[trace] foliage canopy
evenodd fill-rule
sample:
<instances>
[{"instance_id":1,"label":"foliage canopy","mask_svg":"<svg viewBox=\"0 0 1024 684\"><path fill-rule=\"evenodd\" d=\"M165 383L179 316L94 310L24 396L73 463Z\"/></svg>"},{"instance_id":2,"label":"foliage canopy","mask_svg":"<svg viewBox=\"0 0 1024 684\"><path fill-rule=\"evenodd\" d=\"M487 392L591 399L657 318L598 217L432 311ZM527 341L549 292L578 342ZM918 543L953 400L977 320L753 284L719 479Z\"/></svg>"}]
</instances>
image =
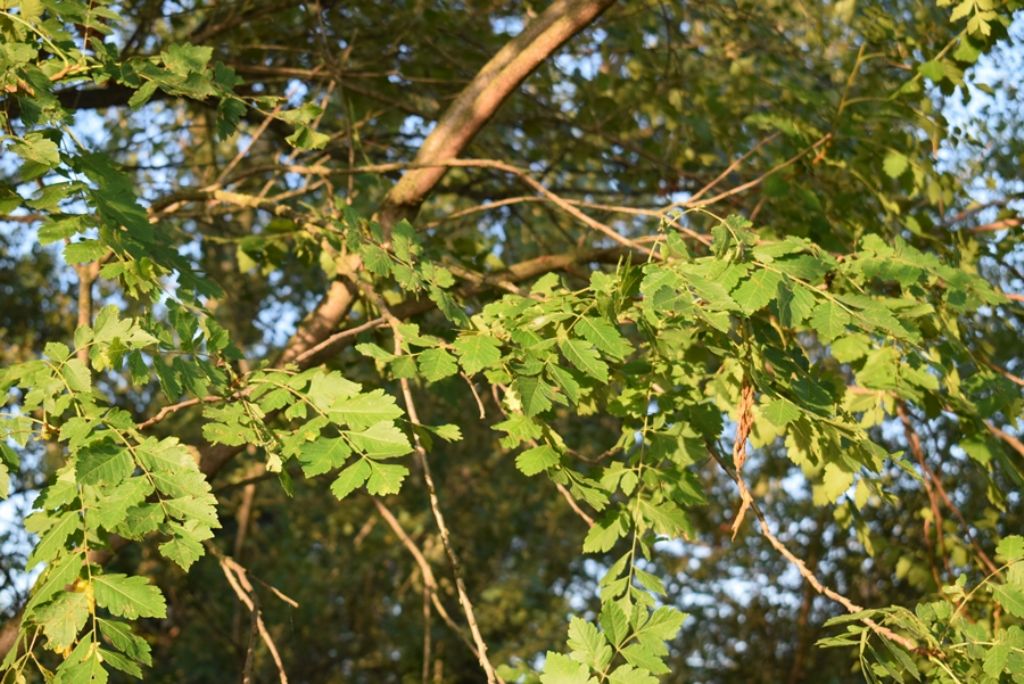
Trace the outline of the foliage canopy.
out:
<instances>
[{"instance_id":1,"label":"foliage canopy","mask_svg":"<svg viewBox=\"0 0 1024 684\"><path fill-rule=\"evenodd\" d=\"M516 681L549 684L643 684L659 681L1024 681L1024 446L1021 441L1022 161L1018 0L664 3L651 1L210 3L0 0L0 257L2 261L0 458L3 681L103 682L128 676L163 681Z\"/></svg>"}]
</instances>

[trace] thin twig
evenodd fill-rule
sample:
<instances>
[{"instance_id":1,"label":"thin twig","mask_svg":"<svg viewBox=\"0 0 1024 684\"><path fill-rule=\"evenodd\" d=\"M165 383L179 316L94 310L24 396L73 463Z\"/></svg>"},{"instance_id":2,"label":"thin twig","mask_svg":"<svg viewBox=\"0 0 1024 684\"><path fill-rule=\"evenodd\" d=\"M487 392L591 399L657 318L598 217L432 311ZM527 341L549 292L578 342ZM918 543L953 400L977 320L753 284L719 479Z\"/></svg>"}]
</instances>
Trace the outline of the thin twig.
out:
<instances>
[{"instance_id":1,"label":"thin twig","mask_svg":"<svg viewBox=\"0 0 1024 684\"><path fill-rule=\"evenodd\" d=\"M413 558L419 569L425 586L431 593L432 603L444 622L463 642L476 658L480 657L474 644L453 619L440 601L439 588L429 563L422 552L401 526L398 520L386 505L377 498L373 498L372 500L380 516L388 525Z\"/></svg>"},{"instance_id":2,"label":"thin twig","mask_svg":"<svg viewBox=\"0 0 1024 684\"><path fill-rule=\"evenodd\" d=\"M763 139L745 153L731 163L715 178L691 196L686 203L692 203L697 202L700 198L706 194L740 166L745 161L754 154L761 148L778 137L779 133L776 132Z\"/></svg>"},{"instance_id":3,"label":"thin twig","mask_svg":"<svg viewBox=\"0 0 1024 684\"><path fill-rule=\"evenodd\" d=\"M949 562L945 548L945 542L943 530L943 519L934 485L938 480L936 475L927 464L918 434L914 429L903 401L896 401L896 411L903 425L905 437L911 452L918 464L922 472L924 486L932 515L932 522L935 528L936 541L938 548L938 554L946 571L950 571ZM941 587L943 583L934 562L934 554L931 554L932 575L937 587ZM931 551L932 544L928 536L928 521L925 520L924 529L925 541Z\"/></svg>"},{"instance_id":4,"label":"thin twig","mask_svg":"<svg viewBox=\"0 0 1024 684\"><path fill-rule=\"evenodd\" d=\"M765 517L756 502L752 498L750 508L758 519L761 533L778 552L797 569L801 576L820 594L840 604L850 613L856 613L866 610L845 596L823 584L807 566L805 562L788 549L771 531ZM911 652L918 651L918 645L911 639L899 634L869 618L864 617L860 620L877 634L894 642ZM708 443L708 452L727 474L738 484L742 478L738 473L730 470L713 445Z\"/></svg>"},{"instance_id":5,"label":"thin twig","mask_svg":"<svg viewBox=\"0 0 1024 684\"><path fill-rule=\"evenodd\" d=\"M458 597L477 650L478 660L485 673L489 684L502 681L497 675L487 655L487 647L477 622L473 605L466 590L461 563L452 543L450 532L441 509L436 486L433 479L426 450L423 446L418 434L414 430L413 435L414 452L422 470L432 514L439 530L442 542L454 575ZM393 316L382 298L366 284L363 289L367 296L378 308L391 326L394 337L394 354L401 355L403 351L403 338L400 328L401 321ZM403 398L410 423L415 427L422 426L407 378L401 378L400 383Z\"/></svg>"},{"instance_id":6,"label":"thin twig","mask_svg":"<svg viewBox=\"0 0 1024 684\"><path fill-rule=\"evenodd\" d=\"M267 629L263 620L258 597L247 577L245 569L232 559L224 555L211 544L206 547L217 557L223 573L232 589L240 601L250 610L255 627L254 631L261 637L269 652L277 668L280 684L288 684L288 679L282 660L272 637ZM250 640L243 675L243 681L247 684L252 681L252 673L255 638Z\"/></svg>"},{"instance_id":7,"label":"thin twig","mask_svg":"<svg viewBox=\"0 0 1024 684\"><path fill-rule=\"evenodd\" d=\"M486 412L484 404L471 378L465 372L459 373L468 386L477 404L479 413L479 420L486 420Z\"/></svg>"},{"instance_id":8,"label":"thin twig","mask_svg":"<svg viewBox=\"0 0 1024 684\"><path fill-rule=\"evenodd\" d=\"M366 331L381 327L387 324L387 319L383 316L365 322L355 327L346 329L329 336L317 344L311 347L295 357L292 362L300 364L324 349L338 342L347 338L356 336Z\"/></svg>"},{"instance_id":9,"label":"thin twig","mask_svg":"<svg viewBox=\"0 0 1024 684\"><path fill-rule=\"evenodd\" d=\"M588 527L592 527L595 523L592 517L590 516L581 508L567 488L563 485L559 483L555 483L557 489L575 513L586 523Z\"/></svg>"}]
</instances>

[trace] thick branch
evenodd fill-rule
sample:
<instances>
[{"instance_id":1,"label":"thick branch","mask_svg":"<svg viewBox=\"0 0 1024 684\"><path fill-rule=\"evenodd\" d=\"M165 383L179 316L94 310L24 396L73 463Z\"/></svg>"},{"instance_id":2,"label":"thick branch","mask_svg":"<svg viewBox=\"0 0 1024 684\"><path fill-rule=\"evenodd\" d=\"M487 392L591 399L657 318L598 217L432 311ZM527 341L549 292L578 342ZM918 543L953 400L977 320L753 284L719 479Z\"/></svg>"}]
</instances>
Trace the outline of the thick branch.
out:
<instances>
[{"instance_id":1,"label":"thick branch","mask_svg":"<svg viewBox=\"0 0 1024 684\"><path fill-rule=\"evenodd\" d=\"M447 110L420 149L415 159L415 164L431 164L458 157L504 102L533 71L571 38L587 26L613 4L615 0L556 0L521 33L503 47L478 73ZM385 230L399 221L413 217L423 201L444 175L446 168L418 168L405 174L388 194L380 211L380 221Z\"/></svg>"},{"instance_id":2,"label":"thick branch","mask_svg":"<svg viewBox=\"0 0 1024 684\"><path fill-rule=\"evenodd\" d=\"M528 75L567 41L597 18L615 0L556 0L547 10L529 24L522 33L511 40L482 68L446 111L423 144L414 161L414 165L430 165L456 158ZM281 364L292 361L327 337L346 316L354 301L355 292L350 275L361 267L358 258L351 255L339 270L339 275L314 311L289 342L280 359ZM386 196L378 213L379 222L387 235L399 220L413 218L423 202L446 172L446 166L426 166L408 170Z\"/></svg>"}]
</instances>

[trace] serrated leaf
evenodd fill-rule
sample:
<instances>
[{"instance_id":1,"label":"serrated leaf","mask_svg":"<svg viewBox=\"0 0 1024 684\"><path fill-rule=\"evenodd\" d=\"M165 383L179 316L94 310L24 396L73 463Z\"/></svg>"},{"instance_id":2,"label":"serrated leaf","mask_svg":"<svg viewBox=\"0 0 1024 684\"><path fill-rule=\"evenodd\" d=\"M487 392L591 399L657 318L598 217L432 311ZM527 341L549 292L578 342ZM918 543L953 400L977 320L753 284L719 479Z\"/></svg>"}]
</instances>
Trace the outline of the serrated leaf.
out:
<instances>
[{"instance_id":1,"label":"serrated leaf","mask_svg":"<svg viewBox=\"0 0 1024 684\"><path fill-rule=\"evenodd\" d=\"M618 515L602 516L590 528L584 540L583 549L585 553L605 552L611 549L615 544L626 532Z\"/></svg>"},{"instance_id":2,"label":"serrated leaf","mask_svg":"<svg viewBox=\"0 0 1024 684\"><path fill-rule=\"evenodd\" d=\"M532 476L537 474L548 468L558 464L560 460L559 454L549 445L546 444L534 447L523 452L517 457L515 462L517 469L525 475Z\"/></svg>"},{"instance_id":3,"label":"serrated leaf","mask_svg":"<svg viewBox=\"0 0 1024 684\"><path fill-rule=\"evenodd\" d=\"M761 408L760 412L768 421L777 427L782 428L786 427L790 422L800 417L801 413L800 408L785 398L778 398Z\"/></svg>"},{"instance_id":4,"label":"serrated leaf","mask_svg":"<svg viewBox=\"0 0 1024 684\"><path fill-rule=\"evenodd\" d=\"M151 651L149 644L143 639L133 633L129 625L116 620L99 618L97 622L104 637L119 651L133 660L148 666L152 664Z\"/></svg>"},{"instance_id":5,"label":"serrated leaf","mask_svg":"<svg viewBox=\"0 0 1024 684\"><path fill-rule=\"evenodd\" d=\"M598 349L614 359L623 359L633 351L633 347L621 334L616 326L604 319L586 316L577 321L574 330Z\"/></svg>"},{"instance_id":6,"label":"serrated leaf","mask_svg":"<svg viewBox=\"0 0 1024 684\"><path fill-rule=\"evenodd\" d=\"M80 451L76 460L75 470L77 479L83 484L95 484L102 483L115 486L129 476L135 468L134 463L128 450L110 442L101 442L88 446Z\"/></svg>"},{"instance_id":7,"label":"serrated leaf","mask_svg":"<svg viewBox=\"0 0 1024 684\"><path fill-rule=\"evenodd\" d=\"M782 279L781 274L764 268L753 271L750 277L732 291L732 297L740 307L743 312L749 315L764 307L776 297L778 286Z\"/></svg>"},{"instance_id":8,"label":"serrated leaf","mask_svg":"<svg viewBox=\"0 0 1024 684\"><path fill-rule=\"evenodd\" d=\"M158 547L160 552L164 557L178 565L182 570L187 571L203 554L203 548L200 542L192 538L185 536L176 536Z\"/></svg>"},{"instance_id":9,"label":"serrated leaf","mask_svg":"<svg viewBox=\"0 0 1024 684\"><path fill-rule=\"evenodd\" d=\"M346 435L355 448L362 451L372 458L387 458L401 456L411 452L412 448L406 435L390 421L379 422L360 432L350 432Z\"/></svg>"},{"instance_id":10,"label":"serrated leaf","mask_svg":"<svg viewBox=\"0 0 1024 684\"><path fill-rule=\"evenodd\" d=\"M92 580L95 599L98 605L118 616L133 619L143 617L161 618L166 616L166 604L158 587L150 584L146 578L137 576L130 577L119 573L94 575Z\"/></svg>"},{"instance_id":11,"label":"serrated leaf","mask_svg":"<svg viewBox=\"0 0 1024 684\"><path fill-rule=\"evenodd\" d=\"M343 438L322 437L312 442L306 442L300 448L298 457L304 474L308 477L313 477L326 473L333 469L341 467L352 453L350 448Z\"/></svg>"},{"instance_id":12,"label":"serrated leaf","mask_svg":"<svg viewBox=\"0 0 1024 684\"><path fill-rule=\"evenodd\" d=\"M800 326L811 314L817 301L816 297L803 285L790 283L783 281L778 285L777 302L781 324L786 327L792 328Z\"/></svg>"},{"instance_id":13,"label":"serrated leaf","mask_svg":"<svg viewBox=\"0 0 1024 684\"><path fill-rule=\"evenodd\" d=\"M371 467L368 459L361 459L347 467L340 472L338 478L331 484L331 491L339 500L343 499L365 483L371 474Z\"/></svg>"},{"instance_id":14,"label":"serrated leaf","mask_svg":"<svg viewBox=\"0 0 1024 684\"><path fill-rule=\"evenodd\" d=\"M849 314L833 301L825 300L818 303L814 310L810 319L810 324L818 333L823 342L828 343L846 332L846 327L851 321Z\"/></svg>"},{"instance_id":15,"label":"serrated leaf","mask_svg":"<svg viewBox=\"0 0 1024 684\"><path fill-rule=\"evenodd\" d=\"M352 397L335 400L327 410L331 414L347 424L356 430L367 428L385 421L390 421L402 416L402 410L397 406L394 397L379 389L366 393L362 393Z\"/></svg>"},{"instance_id":16,"label":"serrated leaf","mask_svg":"<svg viewBox=\"0 0 1024 684\"><path fill-rule=\"evenodd\" d=\"M559 347L562 353L570 363L584 373L602 382L608 382L608 366L599 356L595 348L591 343L578 339L569 339L560 343Z\"/></svg>"},{"instance_id":17,"label":"serrated leaf","mask_svg":"<svg viewBox=\"0 0 1024 684\"><path fill-rule=\"evenodd\" d=\"M608 602L603 605L599 617L599 622L604 632L606 637L613 647L618 647L627 636L629 628L628 618L620 606L615 602Z\"/></svg>"},{"instance_id":18,"label":"serrated leaf","mask_svg":"<svg viewBox=\"0 0 1024 684\"><path fill-rule=\"evenodd\" d=\"M527 416L531 417L550 409L552 405L551 399L552 395L550 387L538 378L526 376L517 378L514 385L523 409Z\"/></svg>"},{"instance_id":19,"label":"serrated leaf","mask_svg":"<svg viewBox=\"0 0 1024 684\"><path fill-rule=\"evenodd\" d=\"M1011 535L1001 539L996 548L996 554L998 559L1004 563L1008 563L1024 559L1024 536L1018 535Z\"/></svg>"},{"instance_id":20,"label":"serrated leaf","mask_svg":"<svg viewBox=\"0 0 1024 684\"><path fill-rule=\"evenodd\" d=\"M52 602L38 612L37 621L42 628L48 639L50 648L54 650L61 650L70 646L84 626L89 616L89 603L88 598L84 593L76 592L64 592Z\"/></svg>"},{"instance_id":21,"label":"serrated leaf","mask_svg":"<svg viewBox=\"0 0 1024 684\"><path fill-rule=\"evenodd\" d=\"M596 626L578 617L573 617L569 624L567 645L572 651L571 657L597 671L603 671L611 661L613 654L612 649Z\"/></svg>"},{"instance_id":22,"label":"serrated leaf","mask_svg":"<svg viewBox=\"0 0 1024 684\"><path fill-rule=\"evenodd\" d=\"M459 357L459 361L466 373L472 375L482 370L498 366L501 360L500 343L496 338L481 334L473 334L475 335L460 336L452 345Z\"/></svg>"},{"instance_id":23,"label":"serrated leaf","mask_svg":"<svg viewBox=\"0 0 1024 684\"><path fill-rule=\"evenodd\" d=\"M64 589L67 585L71 584L78 578L82 565L82 558L78 555L67 555L54 565L49 567L32 588L31 596L25 607L25 616L31 615L36 607L45 603L58 592Z\"/></svg>"},{"instance_id":24,"label":"serrated leaf","mask_svg":"<svg viewBox=\"0 0 1024 684\"><path fill-rule=\"evenodd\" d=\"M830 350L834 358L842 363L850 363L864 357L870 348L871 344L871 339L862 334L856 333L840 337L832 342L830 346Z\"/></svg>"},{"instance_id":25,"label":"serrated leaf","mask_svg":"<svg viewBox=\"0 0 1024 684\"><path fill-rule=\"evenodd\" d=\"M1024 590L1019 588L1004 584L992 585L992 590L993 596L1006 611L1017 618L1024 618Z\"/></svg>"},{"instance_id":26,"label":"serrated leaf","mask_svg":"<svg viewBox=\"0 0 1024 684\"><path fill-rule=\"evenodd\" d=\"M458 442L462 440L462 435L461 430L458 425L452 424L443 424L445 425L431 426L424 425L422 427L444 440L450 443Z\"/></svg>"},{"instance_id":27,"label":"serrated leaf","mask_svg":"<svg viewBox=\"0 0 1024 684\"><path fill-rule=\"evenodd\" d=\"M687 616L682 612L672 607L664 606L655 610L641 628L637 630L638 636L652 637L661 641L669 641L675 638Z\"/></svg>"},{"instance_id":28,"label":"serrated leaf","mask_svg":"<svg viewBox=\"0 0 1024 684\"><path fill-rule=\"evenodd\" d=\"M565 655L548 651L545 658L544 672L540 678L541 684L597 684L597 679L590 676L587 666L572 659Z\"/></svg>"},{"instance_id":29,"label":"serrated leaf","mask_svg":"<svg viewBox=\"0 0 1024 684\"><path fill-rule=\"evenodd\" d=\"M624 664L617 668L609 675L608 684L658 684L659 679L645 670L636 668L628 664Z\"/></svg>"},{"instance_id":30,"label":"serrated leaf","mask_svg":"<svg viewBox=\"0 0 1024 684\"><path fill-rule=\"evenodd\" d=\"M443 348L433 348L422 351L417 358L420 371L424 378L430 382L435 382L458 373L458 367L453 356Z\"/></svg>"},{"instance_id":31,"label":"serrated leaf","mask_svg":"<svg viewBox=\"0 0 1024 684\"><path fill-rule=\"evenodd\" d=\"M670 668L666 667L661 657L646 646L639 643L633 643L621 651L622 654L630 665L650 672L654 674L667 674Z\"/></svg>"},{"instance_id":32,"label":"serrated leaf","mask_svg":"<svg viewBox=\"0 0 1024 684\"><path fill-rule=\"evenodd\" d=\"M844 470L834 463L827 463L824 470L823 477L823 493L827 501L834 502L847 491L853 482L853 474Z\"/></svg>"},{"instance_id":33,"label":"serrated leaf","mask_svg":"<svg viewBox=\"0 0 1024 684\"><path fill-rule=\"evenodd\" d=\"M111 531L127 519L129 510L143 502L154 490L153 484L144 476L130 478L113 488L105 488L101 495L102 505L94 506L90 514L90 522Z\"/></svg>"},{"instance_id":34,"label":"serrated leaf","mask_svg":"<svg viewBox=\"0 0 1024 684\"><path fill-rule=\"evenodd\" d=\"M135 662L118 652L100 648L98 654L103 662L115 669L130 675L138 679L142 679L143 673L141 667Z\"/></svg>"},{"instance_id":35,"label":"serrated leaf","mask_svg":"<svg viewBox=\"0 0 1024 684\"><path fill-rule=\"evenodd\" d=\"M194 522L210 528L219 528L220 524L216 512L216 500L211 496L195 497L191 496L163 499L162 505L170 516L184 522Z\"/></svg>"},{"instance_id":36,"label":"serrated leaf","mask_svg":"<svg viewBox=\"0 0 1024 684\"><path fill-rule=\"evenodd\" d=\"M30 570L41 562L47 562L56 557L64 547L69 536L80 528L80 523L78 511L67 511L60 516L55 524L44 534L28 559L25 570Z\"/></svg>"},{"instance_id":37,"label":"serrated leaf","mask_svg":"<svg viewBox=\"0 0 1024 684\"><path fill-rule=\"evenodd\" d=\"M1013 674L1007 670L1007 664L1011 651L1011 646L1006 643L996 643L985 652L984 659L983 669L986 675L993 678L994 681L998 681L1000 675L1006 673Z\"/></svg>"},{"instance_id":38,"label":"serrated leaf","mask_svg":"<svg viewBox=\"0 0 1024 684\"><path fill-rule=\"evenodd\" d=\"M400 491L402 483L409 473L407 466L395 464L387 464L369 461L370 469L370 474L366 484L367 490L371 495L380 496L396 494Z\"/></svg>"}]
</instances>

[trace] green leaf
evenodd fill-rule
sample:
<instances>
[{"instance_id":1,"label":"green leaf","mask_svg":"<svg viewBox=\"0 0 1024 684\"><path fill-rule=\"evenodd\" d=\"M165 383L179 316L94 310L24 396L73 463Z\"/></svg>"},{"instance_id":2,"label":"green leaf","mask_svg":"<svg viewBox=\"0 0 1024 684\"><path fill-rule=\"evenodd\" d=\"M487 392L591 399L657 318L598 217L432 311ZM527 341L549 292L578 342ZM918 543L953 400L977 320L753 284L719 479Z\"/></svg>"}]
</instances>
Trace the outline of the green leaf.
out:
<instances>
[{"instance_id":1,"label":"green leaf","mask_svg":"<svg viewBox=\"0 0 1024 684\"><path fill-rule=\"evenodd\" d=\"M828 463L825 467L823 475L823 492L827 501L834 502L848 490L853 482L853 474L842 469L834 463Z\"/></svg>"},{"instance_id":2,"label":"green leaf","mask_svg":"<svg viewBox=\"0 0 1024 684\"><path fill-rule=\"evenodd\" d=\"M138 664L118 652L100 648L97 652L101 658L102 662L115 669L130 675L138 679L142 679L143 672Z\"/></svg>"},{"instance_id":3,"label":"green leaf","mask_svg":"<svg viewBox=\"0 0 1024 684\"><path fill-rule=\"evenodd\" d=\"M572 655L574 659L587 665L594 670L603 671L611 661L613 654L612 649L596 626L578 617L573 617L570 622L567 645L573 651Z\"/></svg>"},{"instance_id":4,"label":"green leaf","mask_svg":"<svg viewBox=\"0 0 1024 684\"><path fill-rule=\"evenodd\" d=\"M16 472L19 467L19 459L17 454L0 436L0 500L6 499L9 495L10 487L10 474L12 470Z\"/></svg>"},{"instance_id":5,"label":"green leaf","mask_svg":"<svg viewBox=\"0 0 1024 684\"><path fill-rule=\"evenodd\" d=\"M64 251L64 258L70 264L82 264L95 261L104 256L108 250L106 246L98 241L89 239L71 243L66 245Z\"/></svg>"},{"instance_id":6,"label":"green leaf","mask_svg":"<svg viewBox=\"0 0 1024 684\"><path fill-rule=\"evenodd\" d=\"M629 628L628 618L618 603L612 602L603 604L599 618L599 622L604 632L606 637L613 647L618 647L627 636Z\"/></svg>"},{"instance_id":7,"label":"green leaf","mask_svg":"<svg viewBox=\"0 0 1024 684\"><path fill-rule=\"evenodd\" d=\"M544 671L540 678L541 684L598 684L598 679L589 676L589 670L587 666L561 654L548 651L546 657Z\"/></svg>"},{"instance_id":8,"label":"green leaf","mask_svg":"<svg viewBox=\"0 0 1024 684\"><path fill-rule=\"evenodd\" d=\"M455 375L458 371L458 367L453 356L442 348L433 348L421 352L418 357L418 362L421 373L426 380L433 382Z\"/></svg>"},{"instance_id":9,"label":"green leaf","mask_svg":"<svg viewBox=\"0 0 1024 684\"><path fill-rule=\"evenodd\" d=\"M595 348L591 343L577 339L569 339L560 343L559 347L562 353L571 364L586 374L602 382L608 382L608 366L600 358Z\"/></svg>"},{"instance_id":10,"label":"green leaf","mask_svg":"<svg viewBox=\"0 0 1024 684\"><path fill-rule=\"evenodd\" d=\"M22 139L11 146L11 151L29 162L33 162L44 167L54 167L60 163L60 155L58 146L51 140L39 132L32 132L25 135Z\"/></svg>"},{"instance_id":11,"label":"green leaf","mask_svg":"<svg viewBox=\"0 0 1024 684\"><path fill-rule=\"evenodd\" d=\"M654 611L647 622L642 627L637 629L637 636L650 637L662 641L669 641L675 638L687 616L682 612L672 607L664 606Z\"/></svg>"},{"instance_id":12,"label":"green leaf","mask_svg":"<svg viewBox=\"0 0 1024 684\"><path fill-rule=\"evenodd\" d=\"M884 158L883 167L884 171L889 177L894 179L899 177L909 168L909 162L906 156L895 150L889 150Z\"/></svg>"},{"instance_id":13,"label":"green leaf","mask_svg":"<svg viewBox=\"0 0 1024 684\"><path fill-rule=\"evenodd\" d=\"M166 616L166 605L159 588L150 584L146 578L137 576L132 577L117 573L94 575L92 580L96 604L106 609L115 615L131 619L143 617L161 618Z\"/></svg>"},{"instance_id":14,"label":"green leaf","mask_svg":"<svg viewBox=\"0 0 1024 684\"><path fill-rule=\"evenodd\" d=\"M1004 584L992 585L992 592L995 599L1008 613L1018 618L1024 618L1024 591L1023 589Z\"/></svg>"},{"instance_id":15,"label":"green leaf","mask_svg":"<svg viewBox=\"0 0 1024 684\"><path fill-rule=\"evenodd\" d=\"M366 459L362 459L350 465L341 471L338 477L331 486L331 491L339 500L343 499L365 483L371 474L371 467L370 462Z\"/></svg>"},{"instance_id":16,"label":"green leaf","mask_svg":"<svg viewBox=\"0 0 1024 684\"><path fill-rule=\"evenodd\" d=\"M622 650L622 654L630 665L650 672L654 674L667 674L670 670L665 665L661 657L646 645L639 643L633 643Z\"/></svg>"},{"instance_id":17,"label":"green leaf","mask_svg":"<svg viewBox=\"0 0 1024 684\"><path fill-rule=\"evenodd\" d=\"M296 149L305 150L316 150L323 149L330 140L330 136L315 130L307 126L300 126L291 134L284 139Z\"/></svg>"},{"instance_id":18,"label":"green leaf","mask_svg":"<svg viewBox=\"0 0 1024 684\"><path fill-rule=\"evenodd\" d=\"M732 296L743 312L749 315L764 307L776 297L778 286L782 279L780 273L762 268L753 272L749 278L732 291Z\"/></svg>"},{"instance_id":19,"label":"green leaf","mask_svg":"<svg viewBox=\"0 0 1024 684\"><path fill-rule=\"evenodd\" d=\"M36 582L32 589L31 596L25 607L25 615L30 617L36 607L45 603L58 593L74 582L78 578L82 565L82 557L78 555L67 555L54 565L50 566L46 571Z\"/></svg>"},{"instance_id":20,"label":"green leaf","mask_svg":"<svg viewBox=\"0 0 1024 684\"><path fill-rule=\"evenodd\" d=\"M1006 667L1011 651L1010 645L1006 643L997 643L987 650L984 656L984 660L983 669L985 674L997 681L999 680L999 676L1004 673L1013 674L1007 671Z\"/></svg>"},{"instance_id":21,"label":"green leaf","mask_svg":"<svg viewBox=\"0 0 1024 684\"><path fill-rule=\"evenodd\" d=\"M150 645L143 639L132 633L131 628L128 624L115 620L99 618L97 622L104 637L119 651L133 660L146 665L152 665Z\"/></svg>"},{"instance_id":22,"label":"green leaf","mask_svg":"<svg viewBox=\"0 0 1024 684\"><path fill-rule=\"evenodd\" d=\"M871 344L871 340L866 335L855 333L840 337L834 340L830 346L830 350L834 358L842 363L849 363L864 357L870 348Z\"/></svg>"},{"instance_id":23,"label":"green leaf","mask_svg":"<svg viewBox=\"0 0 1024 684\"><path fill-rule=\"evenodd\" d=\"M800 326L811 314L817 301L816 297L811 293L807 287L797 283L791 284L781 280L778 287L777 300L781 324L786 327L792 328Z\"/></svg>"},{"instance_id":24,"label":"green leaf","mask_svg":"<svg viewBox=\"0 0 1024 684\"><path fill-rule=\"evenodd\" d=\"M177 564L182 570L187 571L203 554L203 548L199 541L187 536L177 536L160 545L159 550L163 557Z\"/></svg>"},{"instance_id":25,"label":"green leaf","mask_svg":"<svg viewBox=\"0 0 1024 684\"><path fill-rule=\"evenodd\" d=\"M408 468L402 465L392 464L384 464L369 460L371 471L366 485L368 493L377 496L396 494L400 491L402 483L409 473Z\"/></svg>"},{"instance_id":26,"label":"green leaf","mask_svg":"<svg viewBox=\"0 0 1024 684\"><path fill-rule=\"evenodd\" d=\"M633 667L632 665L624 664L615 669L609 676L608 684L658 684L659 679L645 670Z\"/></svg>"},{"instance_id":27,"label":"green leaf","mask_svg":"<svg viewBox=\"0 0 1024 684\"><path fill-rule=\"evenodd\" d=\"M483 334L474 334L459 337L452 345L459 357L459 361L466 373L472 375L484 369L497 367L500 363L501 357L500 343L497 339Z\"/></svg>"},{"instance_id":28,"label":"green leaf","mask_svg":"<svg viewBox=\"0 0 1024 684\"><path fill-rule=\"evenodd\" d=\"M358 384L345 379L340 373L334 372L327 373L319 372L313 376L309 384L307 395L310 400L322 410L327 411L331 410L336 403L359 395L361 388Z\"/></svg>"},{"instance_id":29,"label":"green leaf","mask_svg":"<svg viewBox=\"0 0 1024 684\"><path fill-rule=\"evenodd\" d=\"M790 422L800 417L802 413L800 409L790 401L784 398L778 398L761 408L761 414L771 423L777 427L782 428L786 427Z\"/></svg>"},{"instance_id":30,"label":"green leaf","mask_svg":"<svg viewBox=\"0 0 1024 684\"><path fill-rule=\"evenodd\" d=\"M300 450L298 458L301 463L304 474L308 477L312 477L326 473L343 465L351 454L351 449L343 438L335 438L322 437L312 442L304 443Z\"/></svg>"},{"instance_id":31,"label":"green leaf","mask_svg":"<svg viewBox=\"0 0 1024 684\"><path fill-rule=\"evenodd\" d=\"M551 408L552 389L538 378L534 377L523 376L516 379L514 385L520 400L523 409L527 416L534 416Z\"/></svg>"},{"instance_id":32,"label":"green leaf","mask_svg":"<svg viewBox=\"0 0 1024 684\"><path fill-rule=\"evenodd\" d=\"M397 406L393 397L378 389L368 393L362 393L352 397L335 400L328 409L330 413L357 430L370 427L385 421L390 421L402 416L402 410Z\"/></svg>"},{"instance_id":33,"label":"green leaf","mask_svg":"<svg viewBox=\"0 0 1024 684\"><path fill-rule=\"evenodd\" d=\"M816 306L809 322L817 332L823 342L828 343L840 336L846 331L846 327L851 321L851 317L837 304L830 300L823 300Z\"/></svg>"},{"instance_id":34,"label":"green leaf","mask_svg":"<svg viewBox=\"0 0 1024 684\"><path fill-rule=\"evenodd\" d=\"M172 72L179 75L186 76L192 73L200 73L205 70L213 54L213 47L184 44L172 44L160 53L164 65Z\"/></svg>"},{"instance_id":35,"label":"green leaf","mask_svg":"<svg viewBox=\"0 0 1024 684\"><path fill-rule=\"evenodd\" d=\"M445 425L432 426L424 425L422 427L443 440L450 443L460 442L463 439L461 431L458 425L452 424L443 424Z\"/></svg>"},{"instance_id":36,"label":"green leaf","mask_svg":"<svg viewBox=\"0 0 1024 684\"><path fill-rule=\"evenodd\" d=\"M1010 535L1000 540L996 547L996 555L999 560L1004 563L1009 563L1024 559L1024 536L1018 535Z\"/></svg>"},{"instance_id":37,"label":"green leaf","mask_svg":"<svg viewBox=\"0 0 1024 684\"><path fill-rule=\"evenodd\" d=\"M604 319L586 316L579 319L576 324L574 330L599 350L612 358L619 360L623 359L633 352L633 347L621 334L615 325Z\"/></svg>"},{"instance_id":38,"label":"green leaf","mask_svg":"<svg viewBox=\"0 0 1024 684\"><path fill-rule=\"evenodd\" d=\"M560 460L559 454L553 448L545 444L526 450L517 457L515 462L517 469L525 475L532 476L558 464Z\"/></svg>"},{"instance_id":39,"label":"green leaf","mask_svg":"<svg viewBox=\"0 0 1024 684\"><path fill-rule=\"evenodd\" d=\"M387 458L401 456L411 452L412 448L406 435L391 422L383 421L373 425L362 432L350 432L346 435L355 448L362 451L372 458Z\"/></svg>"},{"instance_id":40,"label":"green leaf","mask_svg":"<svg viewBox=\"0 0 1024 684\"><path fill-rule=\"evenodd\" d=\"M146 476L139 476L130 478L113 488L105 487L99 497L102 505L94 505L90 513L90 523L111 531L126 521L130 509L144 502L149 495L153 493L155 487Z\"/></svg>"},{"instance_id":41,"label":"green leaf","mask_svg":"<svg viewBox=\"0 0 1024 684\"><path fill-rule=\"evenodd\" d=\"M70 647L83 627L90 614L88 597L82 592L63 592L58 598L39 611L37 619L48 639L50 648L54 650L61 650Z\"/></svg>"},{"instance_id":42,"label":"green leaf","mask_svg":"<svg viewBox=\"0 0 1024 684\"><path fill-rule=\"evenodd\" d=\"M606 552L611 549L614 545L626 532L621 520L617 515L610 516L606 515L598 519L590 528L584 540L583 549L584 553Z\"/></svg>"},{"instance_id":43,"label":"green leaf","mask_svg":"<svg viewBox=\"0 0 1024 684\"><path fill-rule=\"evenodd\" d=\"M70 535L79 529L80 525L79 513L75 511L67 511L60 516L55 524L44 534L28 559L26 565L26 570L30 570L41 562L48 562L55 557L63 550Z\"/></svg>"},{"instance_id":44,"label":"green leaf","mask_svg":"<svg viewBox=\"0 0 1024 684\"><path fill-rule=\"evenodd\" d=\"M128 450L110 442L101 442L88 446L80 451L76 460L75 470L78 480L83 484L96 484L101 483L115 485L122 481L130 475L134 469L135 465Z\"/></svg>"}]
</instances>

